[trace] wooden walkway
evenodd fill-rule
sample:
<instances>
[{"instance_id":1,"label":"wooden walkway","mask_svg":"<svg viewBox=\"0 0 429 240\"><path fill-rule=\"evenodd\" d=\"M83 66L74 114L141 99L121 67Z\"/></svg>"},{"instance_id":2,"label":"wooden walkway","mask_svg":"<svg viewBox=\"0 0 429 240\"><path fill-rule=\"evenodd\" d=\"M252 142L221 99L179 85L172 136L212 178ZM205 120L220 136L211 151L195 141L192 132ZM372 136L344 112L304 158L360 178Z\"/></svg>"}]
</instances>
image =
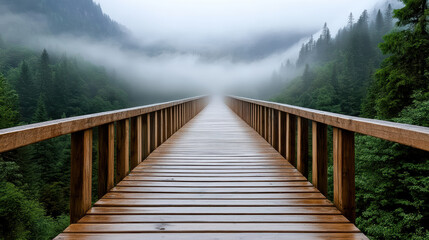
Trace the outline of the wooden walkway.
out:
<instances>
[{"instance_id":1,"label":"wooden walkway","mask_svg":"<svg viewBox=\"0 0 429 240\"><path fill-rule=\"evenodd\" d=\"M148 158L137 167L122 181L94 205L78 223L71 225L55 239L164 239L168 240L231 239L356 239L367 239L359 230L342 215L332 203L328 200L291 165L260 136L221 102L213 102L204 110L153 152Z\"/></svg>"}]
</instances>

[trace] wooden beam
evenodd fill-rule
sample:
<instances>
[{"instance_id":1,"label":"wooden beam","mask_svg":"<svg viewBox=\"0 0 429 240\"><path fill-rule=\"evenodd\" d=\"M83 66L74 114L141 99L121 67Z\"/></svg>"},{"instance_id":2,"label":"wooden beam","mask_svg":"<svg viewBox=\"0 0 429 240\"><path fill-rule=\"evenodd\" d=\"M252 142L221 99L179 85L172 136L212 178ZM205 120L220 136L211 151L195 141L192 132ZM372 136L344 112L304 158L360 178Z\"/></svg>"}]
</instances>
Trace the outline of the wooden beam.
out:
<instances>
[{"instance_id":1,"label":"wooden beam","mask_svg":"<svg viewBox=\"0 0 429 240\"><path fill-rule=\"evenodd\" d=\"M129 122L128 118L123 120L117 122L117 132L116 139L117 149L117 160L116 183L120 182L128 173L129 171Z\"/></svg>"},{"instance_id":2,"label":"wooden beam","mask_svg":"<svg viewBox=\"0 0 429 240\"><path fill-rule=\"evenodd\" d=\"M70 202L70 223L76 223L90 209L91 205L92 168L92 129L80 131L71 134L71 159Z\"/></svg>"},{"instance_id":3,"label":"wooden beam","mask_svg":"<svg viewBox=\"0 0 429 240\"><path fill-rule=\"evenodd\" d=\"M300 117L297 117L297 170L301 172L307 179L308 177L308 140L309 142L308 135L308 120L304 118Z\"/></svg>"},{"instance_id":4,"label":"wooden beam","mask_svg":"<svg viewBox=\"0 0 429 240\"><path fill-rule=\"evenodd\" d=\"M114 138L115 132L114 123L108 123L110 124L105 124L98 127L98 198L103 197L110 189L114 187Z\"/></svg>"},{"instance_id":5,"label":"wooden beam","mask_svg":"<svg viewBox=\"0 0 429 240\"><path fill-rule=\"evenodd\" d=\"M312 164L312 183L322 194L327 195L327 162L328 158L327 145L327 125L322 123L314 122L313 120L312 127L312 159L313 157Z\"/></svg>"},{"instance_id":6,"label":"wooden beam","mask_svg":"<svg viewBox=\"0 0 429 240\"><path fill-rule=\"evenodd\" d=\"M349 221L354 222L356 215L355 211L356 207L355 202L355 152L354 133L343 129L333 128L333 163L334 169L333 173L334 187L334 203L336 206Z\"/></svg>"}]
</instances>

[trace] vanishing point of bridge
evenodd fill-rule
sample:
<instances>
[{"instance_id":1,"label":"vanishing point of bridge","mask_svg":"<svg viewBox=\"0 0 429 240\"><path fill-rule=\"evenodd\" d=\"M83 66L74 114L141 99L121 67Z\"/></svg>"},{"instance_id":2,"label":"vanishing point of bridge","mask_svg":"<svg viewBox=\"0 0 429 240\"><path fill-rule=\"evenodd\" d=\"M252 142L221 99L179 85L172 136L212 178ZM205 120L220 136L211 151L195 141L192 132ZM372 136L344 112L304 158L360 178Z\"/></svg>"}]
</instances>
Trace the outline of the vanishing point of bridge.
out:
<instances>
[{"instance_id":1,"label":"vanishing point of bridge","mask_svg":"<svg viewBox=\"0 0 429 240\"><path fill-rule=\"evenodd\" d=\"M237 97L226 97L226 104L222 101L208 101L208 97L197 97L182 100L122 110L70 118L0 130L0 153L61 135L71 134L70 226L55 239L273 239L368 239L353 223L355 217L354 156L354 132L385 139L429 151L429 128L353 117L291 106ZM334 202L327 200L327 168L328 162L327 125L333 126ZM98 201L92 202L92 161L98 161ZM98 137L98 158L93 160L93 135ZM311 184L307 179L311 160ZM309 139L313 143L309 160ZM309 132L311 122L311 138Z\"/></svg>"}]
</instances>

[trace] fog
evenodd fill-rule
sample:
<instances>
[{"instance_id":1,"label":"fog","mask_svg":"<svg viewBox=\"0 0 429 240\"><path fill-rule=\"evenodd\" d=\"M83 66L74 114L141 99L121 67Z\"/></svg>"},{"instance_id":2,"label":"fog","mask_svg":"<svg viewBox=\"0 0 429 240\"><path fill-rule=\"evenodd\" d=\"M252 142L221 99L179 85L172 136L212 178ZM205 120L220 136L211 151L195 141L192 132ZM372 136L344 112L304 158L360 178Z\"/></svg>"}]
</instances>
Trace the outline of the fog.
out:
<instances>
[{"instance_id":1,"label":"fog","mask_svg":"<svg viewBox=\"0 0 429 240\"><path fill-rule=\"evenodd\" d=\"M96 40L84 36L60 35L49 34L42 16L13 15L4 10L0 17L0 29L2 37L10 41L21 41L31 47L79 57L104 67L109 71L115 72L120 78L131 83L137 88L156 91L172 91L189 90L203 92L222 92L237 88L251 95L258 91L257 86L269 80L273 72L287 59L295 60L302 42L311 35L317 33L326 21L333 34L345 24L349 13L353 12L357 17L364 9L371 9L376 2L370 0L356 1L332 0L316 1L304 0L296 1L266 0L262 1L242 0L231 1L223 0L162 0L96 0L106 14L125 27L133 42L138 48L124 48L120 42L110 39L104 41Z\"/></svg>"}]
</instances>

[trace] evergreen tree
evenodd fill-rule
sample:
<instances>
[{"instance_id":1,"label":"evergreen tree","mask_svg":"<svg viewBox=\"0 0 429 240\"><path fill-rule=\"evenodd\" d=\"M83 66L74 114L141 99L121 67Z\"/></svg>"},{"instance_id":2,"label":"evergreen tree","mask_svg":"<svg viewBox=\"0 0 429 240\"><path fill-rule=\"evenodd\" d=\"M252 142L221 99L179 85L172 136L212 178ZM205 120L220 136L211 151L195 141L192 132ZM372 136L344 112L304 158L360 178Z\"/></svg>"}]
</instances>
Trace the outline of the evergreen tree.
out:
<instances>
[{"instance_id":1,"label":"evergreen tree","mask_svg":"<svg viewBox=\"0 0 429 240\"><path fill-rule=\"evenodd\" d=\"M18 96L15 91L11 88L9 84L4 77L0 73L0 129L5 128L11 127L17 124L19 118L18 103Z\"/></svg>"},{"instance_id":2,"label":"evergreen tree","mask_svg":"<svg viewBox=\"0 0 429 240\"><path fill-rule=\"evenodd\" d=\"M34 113L34 109L35 101L34 95L35 91L33 82L31 78L31 73L28 64L24 61L23 61L20 68L20 75L16 84L16 89L19 96L21 119L26 122L30 122L32 114Z\"/></svg>"},{"instance_id":3,"label":"evergreen tree","mask_svg":"<svg viewBox=\"0 0 429 240\"><path fill-rule=\"evenodd\" d=\"M379 45L384 54L389 55L383 62L383 67L376 74L377 81L376 82L379 90L379 96L376 100L377 115L382 118L391 118L397 116L402 109L411 104L413 100L412 95L415 90L425 90L429 89L429 58L429 45L428 22L429 13L426 0L404 0L405 7L394 11L394 15L398 20L397 25L399 28L384 37L384 42Z\"/></svg>"}]
</instances>

